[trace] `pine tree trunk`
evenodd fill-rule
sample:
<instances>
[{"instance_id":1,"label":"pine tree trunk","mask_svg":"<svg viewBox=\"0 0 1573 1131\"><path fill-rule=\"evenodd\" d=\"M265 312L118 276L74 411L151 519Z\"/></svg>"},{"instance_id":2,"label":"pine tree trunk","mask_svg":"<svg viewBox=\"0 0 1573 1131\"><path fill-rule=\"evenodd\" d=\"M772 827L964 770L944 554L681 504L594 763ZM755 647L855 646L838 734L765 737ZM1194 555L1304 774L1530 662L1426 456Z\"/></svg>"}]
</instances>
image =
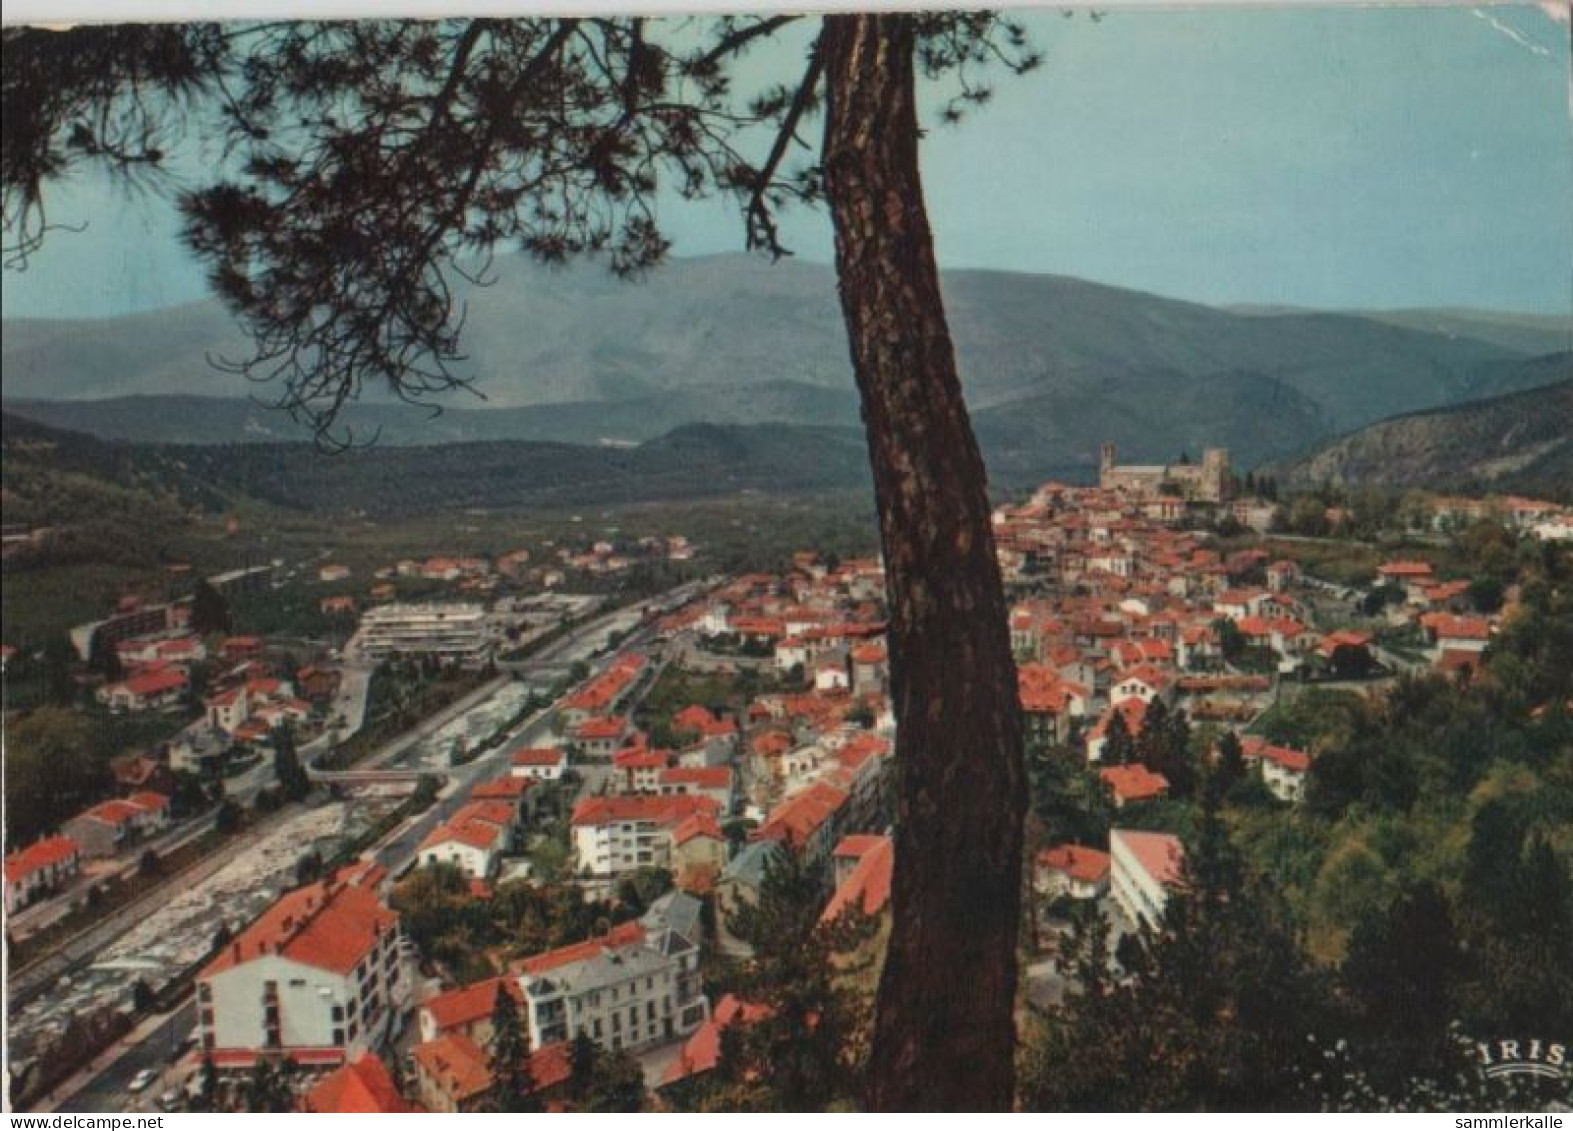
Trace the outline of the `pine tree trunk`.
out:
<instances>
[{"instance_id":1,"label":"pine tree trunk","mask_svg":"<svg viewBox=\"0 0 1573 1131\"><path fill-rule=\"evenodd\" d=\"M943 306L919 176L912 17L904 15L827 16L823 43L828 95L823 167L835 232L840 294L867 432L879 512L890 615L892 691L898 728L896 862L892 898L894 925L878 995L868 1101L875 1110L1009 1110L1013 1101L1014 1007L1025 773L1005 601L995 556L984 468L965 407Z\"/></svg>"}]
</instances>

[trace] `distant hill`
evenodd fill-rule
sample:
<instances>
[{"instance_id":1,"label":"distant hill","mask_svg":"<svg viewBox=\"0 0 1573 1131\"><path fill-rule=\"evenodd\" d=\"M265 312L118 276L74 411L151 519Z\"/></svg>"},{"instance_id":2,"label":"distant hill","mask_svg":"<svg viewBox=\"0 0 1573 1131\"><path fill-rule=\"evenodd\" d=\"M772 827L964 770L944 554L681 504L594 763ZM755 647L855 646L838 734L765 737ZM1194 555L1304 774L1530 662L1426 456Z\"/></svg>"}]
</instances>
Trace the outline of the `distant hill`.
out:
<instances>
[{"instance_id":1,"label":"distant hill","mask_svg":"<svg viewBox=\"0 0 1573 1131\"><path fill-rule=\"evenodd\" d=\"M1410 309L1375 312L1366 316L1395 325L1432 334L1469 338L1502 346L1532 355L1543 355L1573 350L1573 317L1512 314L1500 312L1442 309Z\"/></svg>"},{"instance_id":2,"label":"distant hill","mask_svg":"<svg viewBox=\"0 0 1573 1131\"><path fill-rule=\"evenodd\" d=\"M1528 356L1524 342L1543 342L1555 327L1516 327L1516 346L1501 326L1510 316L1482 316L1482 338L1457 331L1466 315L1422 329L1381 318L1309 312L1241 313L1055 276L956 270L942 280L967 394L988 447L1002 453L998 474L1028 476L1051 468L1094 466L1097 427L1137 458L1165 458L1206 443L1228 445L1243 462L1288 456L1306 443L1397 413L1447 405L1499 390L1486 375ZM519 440L643 443L687 423L858 426L857 405L831 267L743 256L674 260L642 283L619 282L591 264L551 271L517 257L499 261L493 286L467 289L466 360L457 367L487 399L449 396L435 421L371 389L351 420L389 443ZM246 357L247 343L216 302L101 321L10 320L2 328L6 407L63 427L149 442L270 442L304 437L285 420L241 399L269 392L211 369L209 357ZM164 397L222 398L200 402L156 400Z\"/></svg>"},{"instance_id":3,"label":"distant hill","mask_svg":"<svg viewBox=\"0 0 1573 1131\"><path fill-rule=\"evenodd\" d=\"M1392 418L1330 441L1301 458L1270 468L1289 484L1375 484L1392 486L1462 487L1479 486L1566 498L1573 497L1573 353L1562 353L1524 364L1521 369L1552 379L1542 386L1462 405Z\"/></svg>"},{"instance_id":4,"label":"distant hill","mask_svg":"<svg viewBox=\"0 0 1573 1131\"><path fill-rule=\"evenodd\" d=\"M358 437L401 446L511 440L596 444L606 442L639 443L689 423L744 424L763 420L787 424L859 424L856 393L782 381L745 388L705 386L613 402L582 402L488 409L483 402L458 396L438 414L402 403L362 402L348 405L342 418ZM59 428L135 443L212 444L301 442L309 435L285 413L261 401L230 397L155 394L90 400L38 400L7 398L5 410Z\"/></svg>"},{"instance_id":5,"label":"distant hill","mask_svg":"<svg viewBox=\"0 0 1573 1131\"><path fill-rule=\"evenodd\" d=\"M501 509L695 499L748 491L792 493L866 486L870 476L861 432L851 429L768 426L687 425L643 445L627 448L534 442L500 441L409 447L382 445L330 455L304 443L194 446L124 444L54 429L7 413L3 414L4 478L7 520L47 524L98 521L120 503L148 521L177 521L188 508L216 509L241 496L300 511L395 518L466 507Z\"/></svg>"},{"instance_id":6,"label":"distant hill","mask_svg":"<svg viewBox=\"0 0 1573 1131\"><path fill-rule=\"evenodd\" d=\"M1342 313L1409 329L1452 338L1463 337L1500 346L1525 355L1540 356L1573 349L1573 315L1546 315L1453 308L1407 308L1386 310L1346 311ZM1224 308L1234 313L1254 316L1303 315L1315 312L1305 308L1261 305L1236 305Z\"/></svg>"}]
</instances>

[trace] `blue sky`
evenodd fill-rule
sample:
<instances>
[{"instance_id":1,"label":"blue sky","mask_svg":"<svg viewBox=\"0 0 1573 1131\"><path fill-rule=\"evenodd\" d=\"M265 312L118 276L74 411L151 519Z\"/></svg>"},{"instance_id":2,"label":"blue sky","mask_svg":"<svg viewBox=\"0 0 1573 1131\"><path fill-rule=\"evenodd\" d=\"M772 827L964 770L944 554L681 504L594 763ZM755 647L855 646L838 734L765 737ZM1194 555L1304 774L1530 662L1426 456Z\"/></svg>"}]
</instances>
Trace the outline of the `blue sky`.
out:
<instances>
[{"instance_id":1,"label":"blue sky","mask_svg":"<svg viewBox=\"0 0 1573 1131\"><path fill-rule=\"evenodd\" d=\"M924 142L926 188L942 265L1068 274L1200 301L1354 308L1461 306L1573 314L1573 144L1568 27L1537 6L1483 8L1112 10L1099 21L1044 11L1027 17L1046 64L1029 77L999 79L994 103L957 128L936 126ZM25 273L6 272L1 306L6 316L101 316L201 299L202 272L179 248L168 203L82 177L51 197L51 219L89 225L83 233L56 232ZM674 202L661 213L678 255L738 250L742 232L731 205ZM805 259L829 259L828 225L819 213L789 216L786 239ZM799 50L788 44L751 57L750 69L784 73Z\"/></svg>"}]
</instances>

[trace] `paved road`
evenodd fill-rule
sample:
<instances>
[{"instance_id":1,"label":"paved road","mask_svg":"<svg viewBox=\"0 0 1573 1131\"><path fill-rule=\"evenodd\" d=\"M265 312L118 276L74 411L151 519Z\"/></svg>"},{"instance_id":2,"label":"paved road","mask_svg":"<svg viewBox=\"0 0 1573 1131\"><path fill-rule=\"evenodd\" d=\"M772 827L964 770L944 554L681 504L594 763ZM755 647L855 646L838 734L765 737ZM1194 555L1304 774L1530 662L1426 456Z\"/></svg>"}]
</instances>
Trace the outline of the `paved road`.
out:
<instances>
[{"instance_id":1,"label":"paved road","mask_svg":"<svg viewBox=\"0 0 1573 1131\"><path fill-rule=\"evenodd\" d=\"M301 747L301 754L308 759L327 752L335 742L345 741L359 731L364 724L371 677L376 667L374 663L347 660L339 666L342 676L340 689L333 702L330 718L342 719L344 725L336 731L330 726L324 733Z\"/></svg>"},{"instance_id":2,"label":"paved road","mask_svg":"<svg viewBox=\"0 0 1573 1131\"><path fill-rule=\"evenodd\" d=\"M165 1091L179 1087L184 1070L176 1067L181 1042L193 1033L196 1023L195 1001L188 997L172 1012L163 1016L153 1030L128 1047L112 1062L54 1110L65 1112L96 1112L155 1111L158 1097ZM133 1078L146 1067L160 1071L160 1079L134 1096L129 1089Z\"/></svg>"},{"instance_id":3,"label":"paved road","mask_svg":"<svg viewBox=\"0 0 1573 1131\"><path fill-rule=\"evenodd\" d=\"M371 755L356 763L356 769L376 769L395 761L413 747L426 739L507 685L510 677L497 676L388 742Z\"/></svg>"}]
</instances>

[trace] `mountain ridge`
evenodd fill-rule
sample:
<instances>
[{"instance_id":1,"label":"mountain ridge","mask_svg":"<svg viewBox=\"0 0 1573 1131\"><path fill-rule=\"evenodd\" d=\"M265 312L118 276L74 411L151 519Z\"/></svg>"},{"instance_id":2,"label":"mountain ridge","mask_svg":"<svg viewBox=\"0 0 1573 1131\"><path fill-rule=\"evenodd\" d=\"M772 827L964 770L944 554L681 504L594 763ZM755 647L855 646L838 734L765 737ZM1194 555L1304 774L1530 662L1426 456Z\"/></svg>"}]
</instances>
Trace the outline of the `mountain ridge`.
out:
<instances>
[{"instance_id":1,"label":"mountain ridge","mask_svg":"<svg viewBox=\"0 0 1573 1131\"><path fill-rule=\"evenodd\" d=\"M1241 466L1288 457L1313 442L1389 416L1521 387L1522 350L1457 334L1429 333L1354 314L1310 311L1245 314L1069 277L982 270L946 272L942 278L964 387L993 471L1015 477L1046 469L1094 466L1101 438L1158 459L1204 445L1229 447ZM463 291L469 313L460 372L486 399L447 396L437 419L372 387L344 416L357 432L405 443L559 439L580 443L640 444L689 423L859 427L861 422L832 272L828 266L726 255L671 261L643 285L615 281L590 264L547 270L515 256L497 263L492 285ZM248 344L216 302L87 323L48 321L4 325L5 406L65 428L139 441L237 443L308 438L308 434L243 399L246 383L209 367L210 356L240 357ZM131 396L219 398L200 401L132 401Z\"/></svg>"},{"instance_id":2,"label":"mountain ridge","mask_svg":"<svg viewBox=\"0 0 1573 1131\"><path fill-rule=\"evenodd\" d=\"M1342 485L1382 485L1392 487L1484 488L1573 497L1573 352L1549 355L1523 367L1538 370L1548 379L1544 384L1463 404L1399 415L1334 438L1295 459L1265 468L1291 486Z\"/></svg>"}]
</instances>

